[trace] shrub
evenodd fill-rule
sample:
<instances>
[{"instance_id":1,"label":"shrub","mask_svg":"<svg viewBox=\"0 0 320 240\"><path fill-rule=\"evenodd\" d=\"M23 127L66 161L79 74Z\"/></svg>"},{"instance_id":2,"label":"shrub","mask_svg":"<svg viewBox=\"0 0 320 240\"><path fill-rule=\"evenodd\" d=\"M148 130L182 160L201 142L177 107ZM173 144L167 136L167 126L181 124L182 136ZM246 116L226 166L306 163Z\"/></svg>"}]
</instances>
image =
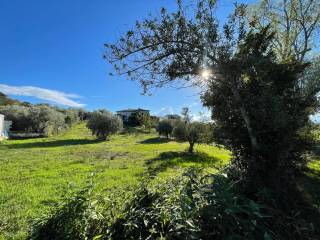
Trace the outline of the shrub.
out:
<instances>
[{"instance_id":1,"label":"shrub","mask_svg":"<svg viewBox=\"0 0 320 240\"><path fill-rule=\"evenodd\" d=\"M174 126L174 125L173 121L167 120L164 120L160 121L157 127L157 130L160 136L165 136L166 138L170 138L169 137L172 133Z\"/></svg>"},{"instance_id":2,"label":"shrub","mask_svg":"<svg viewBox=\"0 0 320 240\"><path fill-rule=\"evenodd\" d=\"M292 210L292 215L288 215L279 210L279 206L266 205L261 203L257 200L253 200L242 194L236 182L231 181L222 174L214 174L204 175L197 169L190 169L181 176L151 188L145 181L141 184L134 194L133 199L128 202L123 215L118 218L109 228L103 239L165 239L169 240L190 239L210 239L223 240L227 239L248 240L265 239L263 240L278 239L316 239L311 223L306 222L296 211ZM256 199L264 199L264 202L275 202L272 193L264 189L257 194Z\"/></svg>"},{"instance_id":3,"label":"shrub","mask_svg":"<svg viewBox=\"0 0 320 240\"><path fill-rule=\"evenodd\" d=\"M102 215L98 213L97 200L93 198L92 191L93 187L92 183L78 191L73 192L56 204L48 215L40 217L32 223L30 234L28 238L30 240L40 240L79 239L93 239L104 225L103 221L104 219Z\"/></svg>"},{"instance_id":4,"label":"shrub","mask_svg":"<svg viewBox=\"0 0 320 240\"><path fill-rule=\"evenodd\" d=\"M206 175L199 169L191 168L181 175L164 182L153 185L149 178L144 179L130 197L121 191L114 195L104 198L93 196L91 185L65 199L62 203L58 204L49 215L41 218L33 224L29 239L111 239L115 240L126 239L165 239L169 240L196 239L212 239L223 240L227 239L248 240L262 239L267 240L272 239L276 240L285 239L318 239L312 228L312 224L304 220L294 208L290 214L285 213L275 204L273 193L265 189L261 189L254 201L243 194L237 182L233 182L222 174L210 174ZM127 199L124 207L117 201L120 199Z\"/></svg>"},{"instance_id":5,"label":"shrub","mask_svg":"<svg viewBox=\"0 0 320 240\"><path fill-rule=\"evenodd\" d=\"M96 135L98 139L106 140L110 135L114 134L120 130L122 129L123 125L122 121L119 117L114 115L110 112L103 110L99 110L101 111L96 111L92 112L89 120L87 124L87 127L91 130L93 135Z\"/></svg>"}]
</instances>

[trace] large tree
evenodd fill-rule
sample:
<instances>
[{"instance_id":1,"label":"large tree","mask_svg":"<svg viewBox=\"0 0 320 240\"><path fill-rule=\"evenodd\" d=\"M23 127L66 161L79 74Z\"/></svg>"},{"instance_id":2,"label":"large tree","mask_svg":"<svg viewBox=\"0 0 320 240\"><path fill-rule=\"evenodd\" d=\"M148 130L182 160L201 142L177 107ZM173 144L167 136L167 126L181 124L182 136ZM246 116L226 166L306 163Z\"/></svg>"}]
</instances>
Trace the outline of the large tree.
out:
<instances>
[{"instance_id":1,"label":"large tree","mask_svg":"<svg viewBox=\"0 0 320 240\"><path fill-rule=\"evenodd\" d=\"M316 95L319 91L318 81L302 80L301 75L309 65L296 58L289 58L282 62L277 58L273 44L276 34L270 26L258 26L248 23L245 5L238 5L226 24L220 29L214 15L215 1L200 0L195 4L190 4L186 7L178 0L178 11L171 13L163 8L159 17L150 17L141 22L137 22L135 28L127 32L116 44L106 45L107 49L106 58L112 63L119 74L125 74L131 78L139 81L145 91L152 87L159 87L169 83L180 83L184 85L200 85L205 87L205 92L202 96L203 103L212 110L212 117L216 124L216 139L222 143L233 152L232 173L243 181L247 190L254 192L263 187L273 188L281 197L294 186L294 172L297 165L302 162L302 154L306 149L307 145L299 134L309 120L309 115L315 112L318 106Z\"/></svg>"},{"instance_id":2,"label":"large tree","mask_svg":"<svg viewBox=\"0 0 320 240\"><path fill-rule=\"evenodd\" d=\"M274 51L281 60L286 60L292 57L300 61L304 60L308 57L312 57L311 50L314 47L319 36L320 22L320 0L260 0L251 6L250 19L252 25L265 26L269 25L275 34L272 44Z\"/></svg>"}]
</instances>

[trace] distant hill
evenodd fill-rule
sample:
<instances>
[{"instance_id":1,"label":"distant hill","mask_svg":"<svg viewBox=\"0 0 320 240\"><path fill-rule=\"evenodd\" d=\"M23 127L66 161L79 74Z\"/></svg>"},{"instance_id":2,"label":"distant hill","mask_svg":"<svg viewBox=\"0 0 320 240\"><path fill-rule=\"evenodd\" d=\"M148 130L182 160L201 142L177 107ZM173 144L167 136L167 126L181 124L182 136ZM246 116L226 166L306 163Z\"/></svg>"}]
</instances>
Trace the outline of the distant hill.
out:
<instances>
[{"instance_id":1,"label":"distant hill","mask_svg":"<svg viewBox=\"0 0 320 240\"><path fill-rule=\"evenodd\" d=\"M30 106L31 104L27 102L23 102L9 98L9 97L1 92L0 93L0 105L17 105Z\"/></svg>"}]
</instances>

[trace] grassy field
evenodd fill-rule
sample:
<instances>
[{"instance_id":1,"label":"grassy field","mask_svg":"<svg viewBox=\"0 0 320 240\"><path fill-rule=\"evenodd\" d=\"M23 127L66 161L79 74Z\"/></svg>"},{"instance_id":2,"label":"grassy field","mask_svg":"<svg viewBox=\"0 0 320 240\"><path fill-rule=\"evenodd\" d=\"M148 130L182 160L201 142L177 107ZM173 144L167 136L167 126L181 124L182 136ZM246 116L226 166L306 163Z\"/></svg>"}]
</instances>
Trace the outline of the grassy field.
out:
<instances>
[{"instance_id":1,"label":"grassy field","mask_svg":"<svg viewBox=\"0 0 320 240\"><path fill-rule=\"evenodd\" d=\"M120 187L128 187L136 185L144 174L149 174L153 176L155 182L180 173L185 167L194 166L204 166L209 171L214 171L228 162L229 154L226 150L211 146L196 145L196 154L192 157L185 153L187 145L164 139L159 139L156 133L146 133L138 129L131 129L114 137L109 141L98 141L93 138L83 123L74 127L69 131L54 137L23 140L9 140L0 144L0 239L25 239L28 227L32 220L49 210L51 205L57 201L71 188L84 186L91 174L95 173L94 181L96 191L106 195L111 191Z\"/></svg>"}]
</instances>

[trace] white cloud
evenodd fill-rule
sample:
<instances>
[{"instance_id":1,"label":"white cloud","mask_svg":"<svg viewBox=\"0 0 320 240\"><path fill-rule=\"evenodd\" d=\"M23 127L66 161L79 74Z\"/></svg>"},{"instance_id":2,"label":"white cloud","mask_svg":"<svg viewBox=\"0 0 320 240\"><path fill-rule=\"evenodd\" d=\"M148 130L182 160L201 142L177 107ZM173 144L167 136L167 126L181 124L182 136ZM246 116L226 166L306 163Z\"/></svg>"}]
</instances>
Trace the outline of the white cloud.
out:
<instances>
[{"instance_id":1,"label":"white cloud","mask_svg":"<svg viewBox=\"0 0 320 240\"><path fill-rule=\"evenodd\" d=\"M164 117L166 115L170 114L174 114L174 109L171 107L164 107L159 110L160 111L155 112L155 115L160 117Z\"/></svg>"},{"instance_id":2,"label":"white cloud","mask_svg":"<svg viewBox=\"0 0 320 240\"><path fill-rule=\"evenodd\" d=\"M39 99L48 101L54 103L71 107L82 107L86 105L73 100L74 99L78 99L81 97L75 94L70 94L54 90L47 89L31 86L11 86L3 84L0 84L0 92L9 95L23 96L34 97Z\"/></svg>"},{"instance_id":3,"label":"white cloud","mask_svg":"<svg viewBox=\"0 0 320 240\"><path fill-rule=\"evenodd\" d=\"M211 113L207 110L205 111L199 111L198 113L194 114L192 114L192 121L210 122L211 120Z\"/></svg>"}]
</instances>

